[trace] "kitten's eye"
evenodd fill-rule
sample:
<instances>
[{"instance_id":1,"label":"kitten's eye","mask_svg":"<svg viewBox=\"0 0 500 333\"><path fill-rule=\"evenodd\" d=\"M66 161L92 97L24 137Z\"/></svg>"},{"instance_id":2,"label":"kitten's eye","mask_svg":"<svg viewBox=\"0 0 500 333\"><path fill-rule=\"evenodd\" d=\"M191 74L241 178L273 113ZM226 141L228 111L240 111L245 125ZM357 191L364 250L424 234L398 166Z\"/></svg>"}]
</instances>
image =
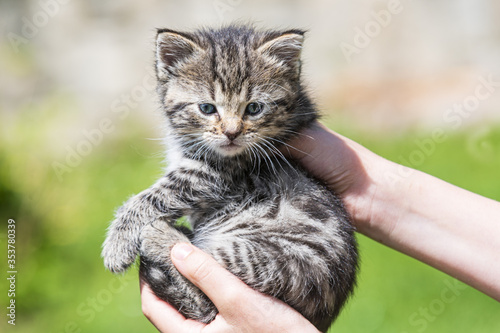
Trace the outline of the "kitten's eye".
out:
<instances>
[{"instance_id":1,"label":"kitten's eye","mask_svg":"<svg viewBox=\"0 0 500 333\"><path fill-rule=\"evenodd\" d=\"M254 102L247 104L245 111L246 113L253 116L259 114L264 109L264 105L260 103Z\"/></svg>"},{"instance_id":2,"label":"kitten's eye","mask_svg":"<svg viewBox=\"0 0 500 333\"><path fill-rule=\"evenodd\" d=\"M199 105L199 110L200 108L201 112L208 115L216 113L217 111L216 107L212 104L204 103Z\"/></svg>"}]
</instances>

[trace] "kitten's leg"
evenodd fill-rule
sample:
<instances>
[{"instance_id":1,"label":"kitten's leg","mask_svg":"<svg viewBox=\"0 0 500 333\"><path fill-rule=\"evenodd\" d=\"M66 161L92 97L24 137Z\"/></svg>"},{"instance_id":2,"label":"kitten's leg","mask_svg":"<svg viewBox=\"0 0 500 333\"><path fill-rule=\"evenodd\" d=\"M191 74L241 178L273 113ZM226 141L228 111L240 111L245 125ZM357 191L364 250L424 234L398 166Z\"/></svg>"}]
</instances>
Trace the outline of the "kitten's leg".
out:
<instances>
[{"instance_id":1,"label":"kitten's leg","mask_svg":"<svg viewBox=\"0 0 500 333\"><path fill-rule=\"evenodd\" d=\"M138 253L140 244L139 239L140 233L143 227L153 221L160 216L162 216L172 221L182 216L181 210L185 208L183 203L178 199L173 194L169 187L172 182L168 177L164 177L151 187L128 200L117 212L115 220L110 225L106 239L103 245L102 255L105 265L111 272L116 273L125 271L134 261Z\"/></svg>"},{"instance_id":2,"label":"kitten's leg","mask_svg":"<svg viewBox=\"0 0 500 333\"><path fill-rule=\"evenodd\" d=\"M155 294L162 299L168 302L180 311L186 317L207 323L213 320L217 314L217 310L213 304L205 294L180 274L172 263L170 255L172 247L177 243L182 242L190 242L186 234L177 229L173 229L164 221L158 220L142 229L141 237L140 260L141 261L140 272L141 279L147 282Z\"/></svg>"},{"instance_id":3,"label":"kitten's leg","mask_svg":"<svg viewBox=\"0 0 500 333\"><path fill-rule=\"evenodd\" d=\"M217 185L221 181L212 171L199 164L193 165L194 161L188 161L185 166L181 166L162 178L150 188L135 196L126 202L124 206L119 209L109 229L107 238L103 246L102 256L104 257L105 265L111 272L123 272L134 262L140 246L139 236L143 227L160 217L172 222L185 215L189 215L193 210L200 211L209 209L217 210L217 203L221 201L221 188Z\"/></svg>"}]
</instances>

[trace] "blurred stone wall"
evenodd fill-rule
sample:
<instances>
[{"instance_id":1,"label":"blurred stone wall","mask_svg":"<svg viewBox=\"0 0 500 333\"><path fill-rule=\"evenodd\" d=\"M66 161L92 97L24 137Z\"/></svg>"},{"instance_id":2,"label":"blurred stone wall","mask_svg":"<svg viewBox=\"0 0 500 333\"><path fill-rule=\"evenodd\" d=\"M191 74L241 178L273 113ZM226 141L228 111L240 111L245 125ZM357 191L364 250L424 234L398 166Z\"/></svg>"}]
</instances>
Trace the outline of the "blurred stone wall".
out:
<instances>
[{"instance_id":1,"label":"blurred stone wall","mask_svg":"<svg viewBox=\"0 0 500 333\"><path fill-rule=\"evenodd\" d=\"M304 0L206 0L163 1L57 0L1 0L0 5L0 112L5 124L16 119L16 114L48 99L68 99L72 106L67 112L68 135L106 115L143 108L153 110L157 108L151 81L154 28L161 27L189 30L204 25L219 25L235 21L253 22L262 27L301 27L309 31L304 52L304 74L323 112L349 117L361 126L374 130L403 130L410 127L448 126L456 130L466 124L500 119L500 2L492 0L467 1L463 0L354 0L350 1ZM153 112L141 112L141 119L154 119Z\"/></svg>"}]
</instances>

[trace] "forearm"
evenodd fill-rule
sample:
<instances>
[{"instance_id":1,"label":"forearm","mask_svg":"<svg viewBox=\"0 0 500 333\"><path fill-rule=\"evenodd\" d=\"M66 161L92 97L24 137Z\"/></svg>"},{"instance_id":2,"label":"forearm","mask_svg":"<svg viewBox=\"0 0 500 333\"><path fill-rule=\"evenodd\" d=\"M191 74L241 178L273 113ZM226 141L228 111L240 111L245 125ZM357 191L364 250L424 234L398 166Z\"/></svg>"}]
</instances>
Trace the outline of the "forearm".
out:
<instances>
[{"instance_id":1,"label":"forearm","mask_svg":"<svg viewBox=\"0 0 500 333\"><path fill-rule=\"evenodd\" d=\"M457 278L500 301L500 203L469 192L424 173L388 162L387 169L383 174L373 175L372 199L370 217L370 221L359 225L360 231L392 248L411 256Z\"/></svg>"}]
</instances>

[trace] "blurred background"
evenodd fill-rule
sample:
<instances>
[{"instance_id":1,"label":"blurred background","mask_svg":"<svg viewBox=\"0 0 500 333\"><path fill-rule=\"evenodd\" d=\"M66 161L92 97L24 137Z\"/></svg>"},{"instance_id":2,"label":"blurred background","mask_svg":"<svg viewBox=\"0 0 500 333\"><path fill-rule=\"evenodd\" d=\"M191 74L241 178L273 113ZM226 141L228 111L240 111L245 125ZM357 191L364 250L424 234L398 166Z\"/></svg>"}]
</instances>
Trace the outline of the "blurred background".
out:
<instances>
[{"instance_id":1,"label":"blurred background","mask_svg":"<svg viewBox=\"0 0 500 333\"><path fill-rule=\"evenodd\" d=\"M105 271L100 258L100 248L114 211L127 197L148 187L163 173L163 148L157 139L162 136L152 70L155 29L162 26L187 31L205 25L218 26L232 22L254 22L261 27L304 28L308 30L304 53L303 75L324 116L323 123L387 158L431 174L482 195L500 200L500 2L492 0L416 0L289 1L257 0L112 1L106 0L0 0L0 233L2 274L0 296L1 311L0 332L155 332L141 312L136 268L118 278ZM362 262L358 290L331 330L337 332L500 332L500 305L492 299L423 264L359 235ZM7 219L16 220L16 326L7 324L6 308L9 303L7 275Z\"/></svg>"}]
</instances>

